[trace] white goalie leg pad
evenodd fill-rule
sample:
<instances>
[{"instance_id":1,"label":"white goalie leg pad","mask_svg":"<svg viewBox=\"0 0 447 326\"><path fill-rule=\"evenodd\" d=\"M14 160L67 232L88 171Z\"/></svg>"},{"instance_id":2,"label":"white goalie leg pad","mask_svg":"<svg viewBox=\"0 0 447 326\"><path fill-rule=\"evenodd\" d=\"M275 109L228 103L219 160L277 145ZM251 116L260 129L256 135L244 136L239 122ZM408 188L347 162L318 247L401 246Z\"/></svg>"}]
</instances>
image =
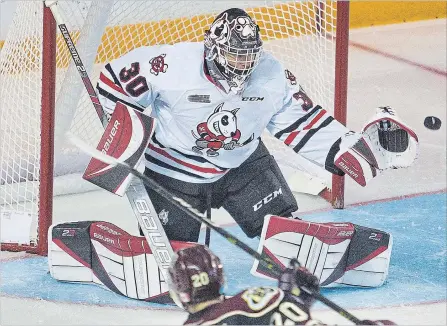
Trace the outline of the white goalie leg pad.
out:
<instances>
[{"instance_id":1,"label":"white goalie leg pad","mask_svg":"<svg viewBox=\"0 0 447 326\"><path fill-rule=\"evenodd\" d=\"M365 257L364 260L348 265L343 276L335 282L332 286L344 285L351 286L374 287L378 287L384 284L388 276L393 243L393 238L391 234L387 234L389 236L387 245L377 248L375 252L370 253L370 256ZM351 258L356 255L356 251L363 248L359 247L355 248L358 243L351 242L353 247L349 249L349 257ZM370 232L369 235L370 239L381 234L382 233ZM331 287L330 283L327 287Z\"/></svg>"},{"instance_id":2,"label":"white goalie leg pad","mask_svg":"<svg viewBox=\"0 0 447 326\"><path fill-rule=\"evenodd\" d=\"M400 119L394 109L387 107L381 107L376 110L376 115L366 123L362 130L363 135L366 141L373 152L377 163L377 168L381 170L402 168L411 166L417 157L419 144L417 135L409 126Z\"/></svg>"},{"instance_id":3,"label":"white goalie leg pad","mask_svg":"<svg viewBox=\"0 0 447 326\"><path fill-rule=\"evenodd\" d=\"M167 291L167 286L159 271L156 263L151 252L146 252L142 240L138 245L134 240L132 246L129 242L133 237L115 226L105 222L90 222L90 225L81 225L77 223L65 223L51 226L49 233L49 257L48 262L51 276L60 281L91 283L95 283L115 292L131 298L143 300ZM139 251L134 245L140 246ZM128 248L120 248L124 245Z\"/></svg>"},{"instance_id":4,"label":"white goalie leg pad","mask_svg":"<svg viewBox=\"0 0 447 326\"><path fill-rule=\"evenodd\" d=\"M151 300L155 297L162 302L171 300L166 296L167 300L159 296L168 292L168 285L159 269L145 238L133 236L121 229L110 223L85 221L87 222L77 222L57 224L50 227L48 236L49 240L48 261L51 276L60 281L72 282L93 283L103 286L112 291L130 298L142 300ZM195 243L178 242L174 241L170 243L177 248L194 245Z\"/></svg>"},{"instance_id":5,"label":"white goalie leg pad","mask_svg":"<svg viewBox=\"0 0 447 326\"><path fill-rule=\"evenodd\" d=\"M52 225L50 227L48 231L48 265L50 274L54 279L63 281L72 282L91 283L95 283L96 279L91 268L91 260L86 261L84 260L78 259L68 253L68 250L59 244L57 244L57 240L53 242L53 228L57 228L60 224ZM65 237L73 237L77 230L70 227L70 228L63 229L61 235ZM83 247L89 251L90 251L90 248Z\"/></svg>"},{"instance_id":6,"label":"white goalie leg pad","mask_svg":"<svg viewBox=\"0 0 447 326\"><path fill-rule=\"evenodd\" d=\"M363 227L349 223L314 223L274 216L265 216L264 225L259 245L258 252L279 264L281 266L286 267L291 259L295 258L320 280L320 285L325 287L348 286L376 287L382 285L387 278L392 246L392 237L387 233L377 230ZM274 278L270 271L257 261L255 261L251 273L256 276Z\"/></svg>"}]
</instances>

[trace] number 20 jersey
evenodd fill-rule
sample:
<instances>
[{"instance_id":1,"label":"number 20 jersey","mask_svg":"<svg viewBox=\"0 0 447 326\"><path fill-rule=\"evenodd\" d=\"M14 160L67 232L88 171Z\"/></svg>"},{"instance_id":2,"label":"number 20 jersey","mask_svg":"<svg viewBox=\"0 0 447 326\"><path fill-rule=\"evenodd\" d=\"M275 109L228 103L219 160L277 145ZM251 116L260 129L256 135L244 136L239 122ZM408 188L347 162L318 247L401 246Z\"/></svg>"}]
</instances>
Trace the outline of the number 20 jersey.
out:
<instances>
[{"instance_id":1,"label":"number 20 jersey","mask_svg":"<svg viewBox=\"0 0 447 326\"><path fill-rule=\"evenodd\" d=\"M270 287L254 287L246 290L220 303L211 306L199 312L190 315L184 324L187 325L275 325L303 325L307 324L318 325L322 325L317 321L311 319L308 308L299 302L291 294L285 294L281 289Z\"/></svg>"},{"instance_id":2,"label":"number 20 jersey","mask_svg":"<svg viewBox=\"0 0 447 326\"><path fill-rule=\"evenodd\" d=\"M242 94L228 93L215 84L206 67L202 43L179 43L174 45L164 45L138 48L111 62L103 67L97 86L98 96L106 112L110 114L118 101L155 117L157 122L153 136L145 155L146 168L179 180L196 183L207 183L216 181L231 169L240 166L257 148L261 134L265 129L301 155L322 167L333 164L333 145L348 130L308 97L293 74L287 70L271 55L264 52L257 67L253 71Z\"/></svg>"}]
</instances>

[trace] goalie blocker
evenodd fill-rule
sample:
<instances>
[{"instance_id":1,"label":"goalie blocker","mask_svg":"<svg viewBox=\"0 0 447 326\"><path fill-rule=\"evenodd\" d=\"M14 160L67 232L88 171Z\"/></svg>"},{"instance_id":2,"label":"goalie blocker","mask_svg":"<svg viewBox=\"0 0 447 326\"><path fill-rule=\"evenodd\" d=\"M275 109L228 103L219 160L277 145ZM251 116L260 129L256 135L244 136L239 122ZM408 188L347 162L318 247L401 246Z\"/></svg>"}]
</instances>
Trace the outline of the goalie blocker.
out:
<instances>
[{"instance_id":1,"label":"goalie blocker","mask_svg":"<svg viewBox=\"0 0 447 326\"><path fill-rule=\"evenodd\" d=\"M49 230L48 239L49 237L48 263L51 276L59 281L89 283L100 285L118 294L135 299L161 303L173 302L168 293L168 286L157 264L153 253L144 237L133 236L111 223L98 221L83 221L52 225ZM196 243L192 243L177 241L170 241L174 251L197 245Z\"/></svg>"},{"instance_id":2,"label":"goalie blocker","mask_svg":"<svg viewBox=\"0 0 447 326\"><path fill-rule=\"evenodd\" d=\"M314 223L305 221L274 216L266 216L258 248L258 252L284 267L288 266L291 259L295 258L320 280L320 285L325 287L346 286L377 287L382 285L387 277L392 247L392 236L386 232L349 223ZM255 261L251 271L252 275L270 278L274 278L262 265Z\"/></svg>"}]
</instances>

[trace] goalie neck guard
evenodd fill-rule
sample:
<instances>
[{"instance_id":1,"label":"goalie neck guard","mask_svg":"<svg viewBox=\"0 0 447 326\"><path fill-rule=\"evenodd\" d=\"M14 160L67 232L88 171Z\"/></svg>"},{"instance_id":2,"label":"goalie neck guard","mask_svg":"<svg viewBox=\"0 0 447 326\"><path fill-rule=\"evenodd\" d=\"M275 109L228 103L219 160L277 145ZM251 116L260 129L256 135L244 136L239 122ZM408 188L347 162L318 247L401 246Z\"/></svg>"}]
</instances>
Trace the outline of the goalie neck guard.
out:
<instances>
[{"instance_id":1,"label":"goalie neck guard","mask_svg":"<svg viewBox=\"0 0 447 326\"><path fill-rule=\"evenodd\" d=\"M262 46L262 41L260 37L259 27L245 11L241 9L233 8L225 11L218 15L212 24L209 30L205 32L204 42L205 48L205 59L208 70L212 78L227 92L231 91L237 94L242 92L249 77L258 63L261 54Z\"/></svg>"},{"instance_id":2,"label":"goalie neck guard","mask_svg":"<svg viewBox=\"0 0 447 326\"><path fill-rule=\"evenodd\" d=\"M220 299L221 295L220 291L224 284L223 266L219 258L215 255L206 247L201 245L197 245L183 250L178 251L169 269L169 284L171 296L176 303L188 310L192 310L193 307L203 302Z\"/></svg>"}]
</instances>

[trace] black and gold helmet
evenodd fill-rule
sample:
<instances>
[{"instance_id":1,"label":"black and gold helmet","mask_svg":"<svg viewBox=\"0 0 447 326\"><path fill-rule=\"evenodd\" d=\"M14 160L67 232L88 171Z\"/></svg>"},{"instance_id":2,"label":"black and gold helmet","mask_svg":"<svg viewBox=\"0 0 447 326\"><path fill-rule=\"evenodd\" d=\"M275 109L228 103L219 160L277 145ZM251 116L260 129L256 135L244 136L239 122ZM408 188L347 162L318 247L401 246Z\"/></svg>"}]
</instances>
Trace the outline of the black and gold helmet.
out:
<instances>
[{"instance_id":1,"label":"black and gold helmet","mask_svg":"<svg viewBox=\"0 0 447 326\"><path fill-rule=\"evenodd\" d=\"M262 50L263 43L260 37L260 32L259 27L253 20L243 9L233 8L225 11L218 15L205 35L205 57L211 76L215 78L220 76L227 81L230 90L236 93L240 93L243 89L248 78L255 68L259 61Z\"/></svg>"}]
</instances>

